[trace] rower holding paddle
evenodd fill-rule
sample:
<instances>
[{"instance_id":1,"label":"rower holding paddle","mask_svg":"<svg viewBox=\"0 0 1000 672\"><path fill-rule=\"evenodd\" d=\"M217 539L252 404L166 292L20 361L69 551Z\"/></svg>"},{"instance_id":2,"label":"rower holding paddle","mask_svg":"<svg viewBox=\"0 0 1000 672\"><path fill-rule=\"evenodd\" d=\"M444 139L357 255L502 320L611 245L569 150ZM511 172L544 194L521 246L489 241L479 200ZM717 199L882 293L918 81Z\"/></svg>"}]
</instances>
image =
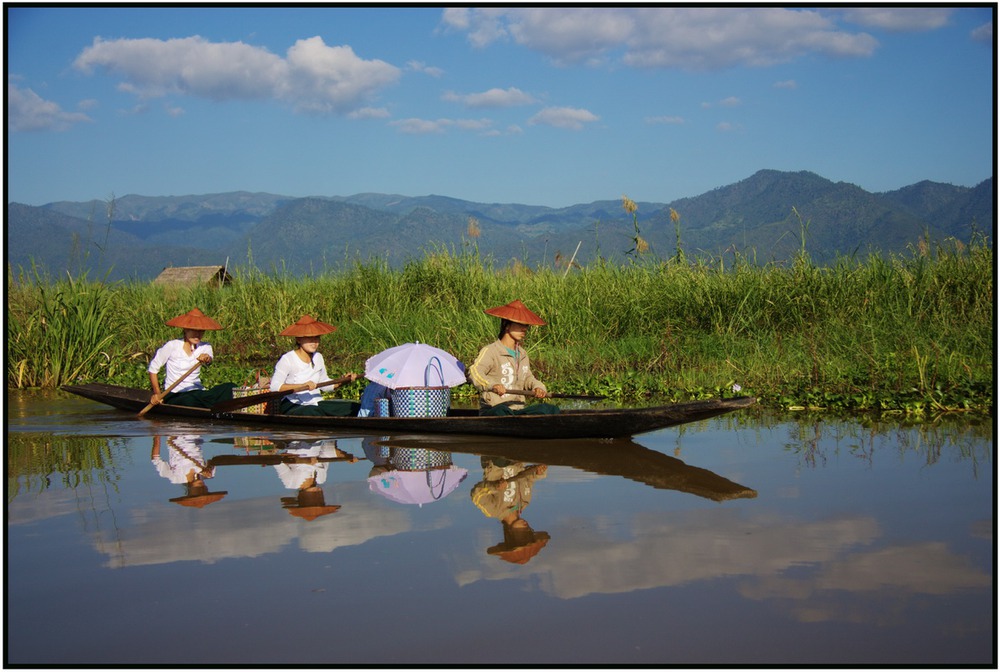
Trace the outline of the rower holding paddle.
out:
<instances>
[{"instance_id":1,"label":"rower holding paddle","mask_svg":"<svg viewBox=\"0 0 1000 672\"><path fill-rule=\"evenodd\" d=\"M277 363L270 384L271 392L286 391L292 392L280 400L279 413L285 415L322 416L356 416L360 407L359 403L346 400L323 399L316 384L328 382L329 378L323 356L318 350L321 335L335 331L336 327L318 320L308 315L303 315L299 320L282 331L279 335L295 337L296 347L282 356ZM349 373L344 376L346 382L352 382L358 378L358 374Z\"/></svg>"},{"instance_id":2,"label":"rower holding paddle","mask_svg":"<svg viewBox=\"0 0 1000 672\"><path fill-rule=\"evenodd\" d=\"M211 344L201 340L206 330L220 330L224 327L195 307L189 312L166 321L165 325L182 328L183 332L182 338L169 341L157 350L147 369L153 393L150 399L150 407L162 403L189 407L208 408L219 402L232 399L236 383L223 383L206 390L200 379L200 369L213 361L214 354ZM162 393L157 375L165 365L166 369L164 384L166 391Z\"/></svg>"},{"instance_id":3,"label":"rower holding paddle","mask_svg":"<svg viewBox=\"0 0 1000 672\"><path fill-rule=\"evenodd\" d=\"M546 403L536 403L526 406L522 395L507 392L510 390L530 390L535 398L542 399L547 396L546 387L532 373L528 356L521 344L531 325L543 326L546 322L526 307L519 299L508 304L485 310L486 314L501 318L498 339L481 350L475 361L468 369L471 382L480 393L480 415L554 414L559 412L558 406Z\"/></svg>"}]
</instances>

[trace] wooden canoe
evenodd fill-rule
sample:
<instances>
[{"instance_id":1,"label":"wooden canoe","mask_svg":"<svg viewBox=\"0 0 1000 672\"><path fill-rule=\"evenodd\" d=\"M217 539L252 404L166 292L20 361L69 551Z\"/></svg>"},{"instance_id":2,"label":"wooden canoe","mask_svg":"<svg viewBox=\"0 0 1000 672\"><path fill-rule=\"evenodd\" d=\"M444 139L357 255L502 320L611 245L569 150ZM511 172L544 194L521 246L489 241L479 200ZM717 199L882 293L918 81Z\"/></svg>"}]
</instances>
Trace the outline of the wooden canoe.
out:
<instances>
[{"instance_id":1,"label":"wooden canoe","mask_svg":"<svg viewBox=\"0 0 1000 672\"><path fill-rule=\"evenodd\" d=\"M452 408L446 417L323 417L259 414L237 411L215 414L208 409L163 404L155 405L145 417L173 416L191 419L224 420L240 424L284 426L365 433L402 434L406 433L483 435L546 439L597 438L618 438L631 436L716 416L751 406L756 401L752 396L687 402L655 407L587 410L565 408L559 415L479 416L475 409ZM138 412L149 403L150 390L93 383L61 387L67 392L126 411Z\"/></svg>"}]
</instances>

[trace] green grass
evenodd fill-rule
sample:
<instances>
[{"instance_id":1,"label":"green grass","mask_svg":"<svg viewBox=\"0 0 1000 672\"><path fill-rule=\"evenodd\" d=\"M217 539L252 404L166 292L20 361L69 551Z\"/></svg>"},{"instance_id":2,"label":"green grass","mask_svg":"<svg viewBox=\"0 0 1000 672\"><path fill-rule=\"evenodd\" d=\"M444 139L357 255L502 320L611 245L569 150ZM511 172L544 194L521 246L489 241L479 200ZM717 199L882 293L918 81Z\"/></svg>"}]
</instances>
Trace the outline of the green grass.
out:
<instances>
[{"instance_id":1,"label":"green grass","mask_svg":"<svg viewBox=\"0 0 1000 672\"><path fill-rule=\"evenodd\" d=\"M196 306L227 327L206 337L216 349L216 363L202 375L206 382L243 381L257 368L269 369L293 341L277 334L305 312L339 327L320 344L332 376L362 369L368 356L392 346L418 340L446 349L468 363L496 335L497 321L482 310L519 298L549 323L530 332L527 344L536 374L554 391L606 394L623 403L731 396L734 382L769 407L903 413L924 418L945 411L993 412L993 248L982 242L966 247L956 241L931 249L922 241L907 254L841 260L829 267L814 266L804 254L788 266L758 265L740 256L689 262L680 254L666 260L639 256L622 266L599 263L570 271L498 263L467 247L460 252L437 249L397 270L376 259L304 278L232 267L233 284L220 289L204 287L169 291L147 283L107 283L80 278L50 279L9 271L7 387L53 387L85 379L147 387L145 367L157 347L180 333L163 322ZM348 396L360 393L360 381L343 392Z\"/></svg>"}]
</instances>

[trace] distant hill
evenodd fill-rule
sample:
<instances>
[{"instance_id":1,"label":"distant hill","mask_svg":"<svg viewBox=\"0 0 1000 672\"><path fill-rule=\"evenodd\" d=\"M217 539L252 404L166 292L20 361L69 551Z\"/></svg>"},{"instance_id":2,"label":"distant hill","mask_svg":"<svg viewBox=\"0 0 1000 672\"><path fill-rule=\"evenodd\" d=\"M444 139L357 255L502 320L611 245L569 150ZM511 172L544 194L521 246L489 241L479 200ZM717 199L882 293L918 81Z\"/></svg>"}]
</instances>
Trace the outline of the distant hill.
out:
<instances>
[{"instance_id":1,"label":"distant hill","mask_svg":"<svg viewBox=\"0 0 1000 672\"><path fill-rule=\"evenodd\" d=\"M502 265L514 258L530 266L552 264L558 254L567 260L579 246L576 261L584 265L600 256L611 262L625 261L634 231L631 216L624 212L620 198L558 208L518 204L480 203L433 195L417 197L369 193L343 197L296 198L266 193L234 192L219 194L153 197L129 195L107 201L57 202L38 207L9 203L6 230L8 263L15 272L35 266L54 274L87 272L93 277L152 279L166 266L222 264L245 265L249 257L262 270L280 269L293 274L316 273L376 257L396 266L439 246L459 250L473 245ZM830 181L813 173L761 170L744 180L670 203L639 202L637 214L642 237L651 244L651 253L663 258L674 255L677 243L671 208L680 215L681 246L688 258L738 253L759 263L788 261L804 245L815 263L826 263L840 256L904 251L926 234L934 241L952 237L968 242L974 229L992 239L996 200L992 177L972 188L925 181L884 194L871 193L849 183ZM479 237L469 237L469 222L475 218Z\"/></svg>"}]
</instances>

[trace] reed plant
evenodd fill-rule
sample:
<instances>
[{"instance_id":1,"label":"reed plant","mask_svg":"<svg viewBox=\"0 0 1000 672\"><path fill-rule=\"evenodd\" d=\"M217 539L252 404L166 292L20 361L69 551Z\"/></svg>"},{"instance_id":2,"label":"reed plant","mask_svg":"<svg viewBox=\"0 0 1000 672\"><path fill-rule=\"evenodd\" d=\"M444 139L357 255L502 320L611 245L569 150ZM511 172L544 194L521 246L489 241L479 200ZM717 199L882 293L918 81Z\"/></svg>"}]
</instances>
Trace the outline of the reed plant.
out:
<instances>
[{"instance_id":1,"label":"reed plant","mask_svg":"<svg viewBox=\"0 0 1000 672\"><path fill-rule=\"evenodd\" d=\"M966 246L954 240L932 246L921 240L905 254L842 259L821 268L802 255L788 265L758 265L742 255L686 260L680 250L668 260L649 255L618 266L599 261L567 273L558 269L497 262L470 245L459 250L437 247L397 269L375 259L297 279L279 271L264 273L250 266L232 268L233 282L224 288L202 287L170 291L140 282L110 284L80 280L16 282L8 297L8 387L50 387L82 379L146 386L145 365L157 347L178 333L163 322L196 306L227 327L210 335L217 363L203 375L207 382L240 381L257 368L269 369L293 341L277 334L305 312L339 327L320 345L332 374L362 370L366 358L400 343L421 341L446 349L467 363L497 335L497 323L482 310L519 298L549 322L530 333L527 345L536 373L555 391L606 394L621 402L732 396L735 384L774 408L810 408L927 414L948 410L993 411L993 249L982 238ZM342 393L356 396L362 381ZM454 396L472 395L471 390L457 389Z\"/></svg>"}]
</instances>

